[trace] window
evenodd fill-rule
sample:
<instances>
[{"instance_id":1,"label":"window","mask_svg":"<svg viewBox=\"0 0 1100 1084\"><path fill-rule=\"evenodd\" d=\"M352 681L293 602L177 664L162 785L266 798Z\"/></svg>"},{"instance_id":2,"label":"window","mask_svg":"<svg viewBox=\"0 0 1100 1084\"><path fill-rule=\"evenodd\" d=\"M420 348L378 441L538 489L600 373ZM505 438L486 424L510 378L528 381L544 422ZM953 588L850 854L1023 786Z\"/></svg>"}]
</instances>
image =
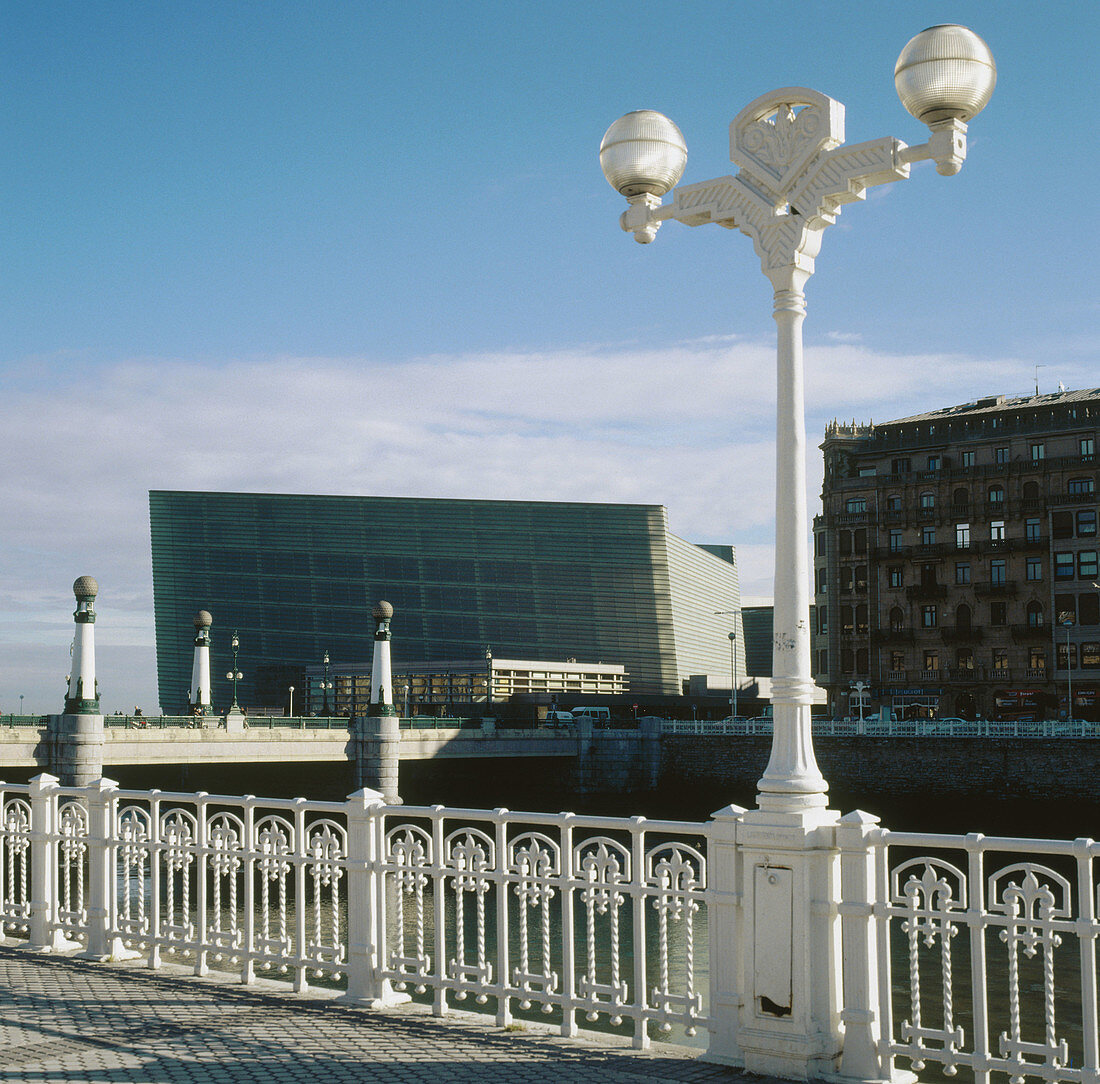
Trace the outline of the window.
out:
<instances>
[{"instance_id":1,"label":"window","mask_svg":"<svg viewBox=\"0 0 1100 1084\"><path fill-rule=\"evenodd\" d=\"M827 649L822 649L817 652L817 672L820 674L828 674L828 653Z\"/></svg>"},{"instance_id":2,"label":"window","mask_svg":"<svg viewBox=\"0 0 1100 1084\"><path fill-rule=\"evenodd\" d=\"M1029 668L1033 670L1046 670L1046 656L1045 649L1040 647L1032 647L1029 652Z\"/></svg>"},{"instance_id":3,"label":"window","mask_svg":"<svg viewBox=\"0 0 1100 1084\"><path fill-rule=\"evenodd\" d=\"M1080 624L1089 626L1100 625L1100 596L1091 592L1081 594L1078 601L1079 611L1078 615Z\"/></svg>"},{"instance_id":4,"label":"window","mask_svg":"<svg viewBox=\"0 0 1100 1084\"><path fill-rule=\"evenodd\" d=\"M1092 494L1094 491L1094 480L1091 478L1077 478L1069 480L1067 489L1070 495L1078 496Z\"/></svg>"},{"instance_id":5,"label":"window","mask_svg":"<svg viewBox=\"0 0 1100 1084\"><path fill-rule=\"evenodd\" d=\"M1003 601L990 602L990 624L994 626L1005 626L1007 623L1007 604Z\"/></svg>"},{"instance_id":6,"label":"window","mask_svg":"<svg viewBox=\"0 0 1100 1084\"><path fill-rule=\"evenodd\" d=\"M1100 668L1100 643L1094 642L1083 642L1080 646L1080 663L1082 669L1096 669Z\"/></svg>"},{"instance_id":7,"label":"window","mask_svg":"<svg viewBox=\"0 0 1100 1084\"><path fill-rule=\"evenodd\" d=\"M1003 542L1005 538L1005 521L1001 520L993 520L990 526L990 539L994 542Z\"/></svg>"},{"instance_id":8,"label":"window","mask_svg":"<svg viewBox=\"0 0 1100 1084\"><path fill-rule=\"evenodd\" d=\"M1045 445L1042 443L1032 443L1030 446L1031 461L1035 462L1042 461L1045 457Z\"/></svg>"},{"instance_id":9,"label":"window","mask_svg":"<svg viewBox=\"0 0 1100 1084\"><path fill-rule=\"evenodd\" d=\"M1065 580L1074 578L1074 554L1070 553L1055 553L1054 576L1056 580Z\"/></svg>"},{"instance_id":10,"label":"window","mask_svg":"<svg viewBox=\"0 0 1100 1084\"><path fill-rule=\"evenodd\" d=\"M1057 668L1060 670L1067 670L1067 645L1063 639L1057 645ZM1068 644L1069 652L1069 664L1068 669L1077 669L1077 645L1073 643Z\"/></svg>"},{"instance_id":11,"label":"window","mask_svg":"<svg viewBox=\"0 0 1100 1084\"><path fill-rule=\"evenodd\" d=\"M905 656L903 651L893 650L890 654L890 669L893 671L900 671L905 669Z\"/></svg>"},{"instance_id":12,"label":"window","mask_svg":"<svg viewBox=\"0 0 1100 1084\"><path fill-rule=\"evenodd\" d=\"M992 504L1003 504L1005 497L1005 492L1003 486L991 486L988 491L988 501Z\"/></svg>"},{"instance_id":13,"label":"window","mask_svg":"<svg viewBox=\"0 0 1100 1084\"><path fill-rule=\"evenodd\" d=\"M900 495L894 494L887 497L887 509L890 511L900 511L902 506L902 499Z\"/></svg>"},{"instance_id":14,"label":"window","mask_svg":"<svg viewBox=\"0 0 1100 1084\"><path fill-rule=\"evenodd\" d=\"M995 671L1004 671L1008 669L1008 653L1006 649L1001 648L997 648L992 650L992 666Z\"/></svg>"},{"instance_id":15,"label":"window","mask_svg":"<svg viewBox=\"0 0 1100 1084\"><path fill-rule=\"evenodd\" d=\"M993 559L990 564L991 582L992 586L1003 586L1007 583L1006 562L1004 559Z\"/></svg>"},{"instance_id":16,"label":"window","mask_svg":"<svg viewBox=\"0 0 1100 1084\"><path fill-rule=\"evenodd\" d=\"M1009 462L1009 448L1005 446L995 448L994 460L996 464L1005 464Z\"/></svg>"},{"instance_id":17,"label":"window","mask_svg":"<svg viewBox=\"0 0 1100 1084\"><path fill-rule=\"evenodd\" d=\"M817 619L818 633L823 635L828 633L828 610L826 606L817 606L815 609Z\"/></svg>"},{"instance_id":18,"label":"window","mask_svg":"<svg viewBox=\"0 0 1100 1084\"><path fill-rule=\"evenodd\" d=\"M866 603L857 605L855 609L856 619L856 630L859 635L865 635L869 634L868 607Z\"/></svg>"},{"instance_id":19,"label":"window","mask_svg":"<svg viewBox=\"0 0 1100 1084\"><path fill-rule=\"evenodd\" d=\"M1028 604L1026 609L1027 625L1030 628L1041 628L1043 625L1043 611L1042 606L1038 601L1033 601Z\"/></svg>"},{"instance_id":20,"label":"window","mask_svg":"<svg viewBox=\"0 0 1100 1084\"><path fill-rule=\"evenodd\" d=\"M841 669L846 674L850 674L854 672L854 651L850 648L843 648L841 651Z\"/></svg>"},{"instance_id":21,"label":"window","mask_svg":"<svg viewBox=\"0 0 1100 1084\"><path fill-rule=\"evenodd\" d=\"M1071 538L1073 535L1074 517L1072 512L1068 511L1056 511L1052 513L1051 522L1052 538L1059 539Z\"/></svg>"},{"instance_id":22,"label":"window","mask_svg":"<svg viewBox=\"0 0 1100 1084\"><path fill-rule=\"evenodd\" d=\"M892 588L899 588L903 586L903 569L899 566L893 566L889 568L889 586Z\"/></svg>"},{"instance_id":23,"label":"window","mask_svg":"<svg viewBox=\"0 0 1100 1084\"><path fill-rule=\"evenodd\" d=\"M965 585L971 583L971 570L969 562L963 562L955 564L955 583L958 585Z\"/></svg>"},{"instance_id":24,"label":"window","mask_svg":"<svg viewBox=\"0 0 1100 1084\"><path fill-rule=\"evenodd\" d=\"M845 508L847 513L863 513L867 511L866 498L861 497L847 499Z\"/></svg>"},{"instance_id":25,"label":"window","mask_svg":"<svg viewBox=\"0 0 1100 1084\"><path fill-rule=\"evenodd\" d=\"M867 674L869 671L869 650L866 648L859 648L856 652L856 672L862 674Z\"/></svg>"},{"instance_id":26,"label":"window","mask_svg":"<svg viewBox=\"0 0 1100 1084\"><path fill-rule=\"evenodd\" d=\"M1095 580L1098 574L1097 551L1081 551L1078 555L1078 577L1082 579Z\"/></svg>"},{"instance_id":27,"label":"window","mask_svg":"<svg viewBox=\"0 0 1100 1084\"><path fill-rule=\"evenodd\" d=\"M975 465L976 458L976 454L974 450L966 450L961 453L963 467L971 467Z\"/></svg>"},{"instance_id":28,"label":"window","mask_svg":"<svg viewBox=\"0 0 1100 1084\"><path fill-rule=\"evenodd\" d=\"M936 628L938 624L937 606L932 605L922 607L922 627L927 628Z\"/></svg>"},{"instance_id":29,"label":"window","mask_svg":"<svg viewBox=\"0 0 1100 1084\"><path fill-rule=\"evenodd\" d=\"M1076 514L1077 535L1081 537L1095 536L1097 532L1097 514L1095 509L1079 510Z\"/></svg>"},{"instance_id":30,"label":"window","mask_svg":"<svg viewBox=\"0 0 1100 1084\"><path fill-rule=\"evenodd\" d=\"M911 460L907 457L892 459L891 468L891 472L896 475L911 473Z\"/></svg>"},{"instance_id":31,"label":"window","mask_svg":"<svg viewBox=\"0 0 1100 1084\"><path fill-rule=\"evenodd\" d=\"M935 506L935 494L932 492L922 492L919 499L920 508L925 509L933 509Z\"/></svg>"},{"instance_id":32,"label":"window","mask_svg":"<svg viewBox=\"0 0 1100 1084\"><path fill-rule=\"evenodd\" d=\"M854 552L858 555L867 553L867 532L866 528L859 528L854 531Z\"/></svg>"},{"instance_id":33,"label":"window","mask_svg":"<svg viewBox=\"0 0 1100 1084\"><path fill-rule=\"evenodd\" d=\"M926 651L922 654L924 663L923 669L926 671L938 671L939 667L939 656L937 651Z\"/></svg>"},{"instance_id":34,"label":"window","mask_svg":"<svg viewBox=\"0 0 1100 1084\"><path fill-rule=\"evenodd\" d=\"M971 629L972 615L970 607L966 604L962 604L956 608L956 628L961 631L967 631Z\"/></svg>"},{"instance_id":35,"label":"window","mask_svg":"<svg viewBox=\"0 0 1100 1084\"><path fill-rule=\"evenodd\" d=\"M936 531L934 527L926 526L921 529L921 544L925 546L935 545L936 540Z\"/></svg>"},{"instance_id":36,"label":"window","mask_svg":"<svg viewBox=\"0 0 1100 1084\"><path fill-rule=\"evenodd\" d=\"M1063 625L1067 620L1072 623L1076 623L1076 599L1074 595L1070 594L1055 594L1055 600L1054 611L1058 625Z\"/></svg>"},{"instance_id":37,"label":"window","mask_svg":"<svg viewBox=\"0 0 1100 1084\"><path fill-rule=\"evenodd\" d=\"M973 671L975 667L974 660L973 649L967 647L957 648L956 655L956 667L961 670Z\"/></svg>"},{"instance_id":38,"label":"window","mask_svg":"<svg viewBox=\"0 0 1100 1084\"><path fill-rule=\"evenodd\" d=\"M854 631L854 627L853 608L848 605L840 606L840 611L841 629L842 635L851 636Z\"/></svg>"},{"instance_id":39,"label":"window","mask_svg":"<svg viewBox=\"0 0 1100 1084\"><path fill-rule=\"evenodd\" d=\"M891 631L895 632L902 631L905 626L905 618L904 611L899 607L896 606L891 609L889 617Z\"/></svg>"},{"instance_id":40,"label":"window","mask_svg":"<svg viewBox=\"0 0 1100 1084\"><path fill-rule=\"evenodd\" d=\"M901 550L902 546L902 530L891 529L889 533L889 548L891 552L897 552Z\"/></svg>"},{"instance_id":41,"label":"window","mask_svg":"<svg viewBox=\"0 0 1100 1084\"><path fill-rule=\"evenodd\" d=\"M840 577L840 591L851 591L853 583L853 569L849 566L842 566L839 571Z\"/></svg>"},{"instance_id":42,"label":"window","mask_svg":"<svg viewBox=\"0 0 1100 1084\"><path fill-rule=\"evenodd\" d=\"M1092 437L1084 437L1079 439L1079 452L1082 457L1092 457L1095 453L1095 439Z\"/></svg>"},{"instance_id":43,"label":"window","mask_svg":"<svg viewBox=\"0 0 1100 1084\"><path fill-rule=\"evenodd\" d=\"M938 471L941 467L941 457L937 455L930 455L927 460L927 469L930 471Z\"/></svg>"},{"instance_id":44,"label":"window","mask_svg":"<svg viewBox=\"0 0 1100 1084\"><path fill-rule=\"evenodd\" d=\"M958 523L955 528L956 534L956 548L961 550L970 548L971 541L970 536L970 523Z\"/></svg>"},{"instance_id":45,"label":"window","mask_svg":"<svg viewBox=\"0 0 1100 1084\"><path fill-rule=\"evenodd\" d=\"M1042 565L1041 558L1037 556L1030 556L1026 558L1026 579L1029 581L1040 581L1042 578Z\"/></svg>"},{"instance_id":46,"label":"window","mask_svg":"<svg viewBox=\"0 0 1100 1084\"><path fill-rule=\"evenodd\" d=\"M1025 520L1025 537L1028 542L1036 542L1040 541L1041 535L1041 522L1039 518L1029 518Z\"/></svg>"}]
</instances>

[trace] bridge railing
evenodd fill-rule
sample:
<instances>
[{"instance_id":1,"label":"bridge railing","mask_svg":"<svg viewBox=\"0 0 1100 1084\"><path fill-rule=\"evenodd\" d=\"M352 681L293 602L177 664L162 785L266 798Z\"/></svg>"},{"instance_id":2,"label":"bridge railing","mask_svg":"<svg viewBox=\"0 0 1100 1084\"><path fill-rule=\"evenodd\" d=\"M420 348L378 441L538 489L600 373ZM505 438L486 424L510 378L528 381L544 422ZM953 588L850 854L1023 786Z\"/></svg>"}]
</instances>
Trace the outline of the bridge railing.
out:
<instances>
[{"instance_id":1,"label":"bridge railing","mask_svg":"<svg viewBox=\"0 0 1100 1084\"><path fill-rule=\"evenodd\" d=\"M630 1030L636 1047L673 1028L709 1028L711 1056L736 1062L741 1028L760 1044L752 889L784 870L742 838L744 811L731 806L704 823L388 805L373 791L360 791L343 803L119 790L106 779L83 788L62 788L48 775L27 786L0 785L0 929L39 950L81 949L99 959L142 956L153 969L169 956L195 970L231 969L247 984L260 972L287 978L299 992L313 982L346 987L346 1000L379 1008L422 993L440 1015L458 1004L485 1004L503 1026L525 1011L541 1011L568 1037L584 1019ZM1098 843L893 833L858 812L830 824L820 839L833 894L815 902L825 940L812 950L827 962L818 992L832 1006L825 1018L844 1021L841 1077L889 1082L898 1056L919 1070L927 1063L1038 1080L1094 1082L1100 1073L1097 1027Z\"/></svg>"},{"instance_id":2,"label":"bridge railing","mask_svg":"<svg viewBox=\"0 0 1100 1084\"><path fill-rule=\"evenodd\" d=\"M812 726L813 736L911 738L916 737L961 738L1040 739L1061 738L1100 739L1100 722L1077 720L1000 721L982 720L890 720L868 719L863 721L849 720L813 719ZM772 724L769 718L738 720L662 720L661 729L662 734L690 735L772 736Z\"/></svg>"},{"instance_id":3,"label":"bridge railing","mask_svg":"<svg viewBox=\"0 0 1100 1084\"><path fill-rule=\"evenodd\" d=\"M5 714L0 716L0 727L17 728L45 728L48 724L48 717L39 715Z\"/></svg>"}]
</instances>

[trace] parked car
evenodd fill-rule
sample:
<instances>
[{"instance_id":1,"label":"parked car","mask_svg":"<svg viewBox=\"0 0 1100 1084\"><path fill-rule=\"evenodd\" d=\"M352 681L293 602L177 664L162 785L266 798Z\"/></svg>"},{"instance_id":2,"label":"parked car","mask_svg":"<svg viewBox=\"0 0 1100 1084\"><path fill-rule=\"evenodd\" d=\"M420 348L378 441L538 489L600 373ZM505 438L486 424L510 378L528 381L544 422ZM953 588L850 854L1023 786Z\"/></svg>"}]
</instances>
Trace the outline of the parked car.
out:
<instances>
[{"instance_id":1,"label":"parked car","mask_svg":"<svg viewBox=\"0 0 1100 1084\"><path fill-rule=\"evenodd\" d=\"M548 711L545 720L546 726L555 727L571 725L575 722L574 716L571 712L565 711Z\"/></svg>"}]
</instances>

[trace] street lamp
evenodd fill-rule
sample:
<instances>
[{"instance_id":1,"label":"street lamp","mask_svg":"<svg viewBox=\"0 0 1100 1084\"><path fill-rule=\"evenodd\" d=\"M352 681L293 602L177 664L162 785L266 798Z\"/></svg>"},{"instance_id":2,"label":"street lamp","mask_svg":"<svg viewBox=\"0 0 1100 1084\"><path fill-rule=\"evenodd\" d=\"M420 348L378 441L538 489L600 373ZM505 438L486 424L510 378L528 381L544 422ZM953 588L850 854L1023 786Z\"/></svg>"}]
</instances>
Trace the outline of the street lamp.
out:
<instances>
[{"instance_id":1,"label":"street lamp","mask_svg":"<svg viewBox=\"0 0 1100 1084\"><path fill-rule=\"evenodd\" d=\"M234 630L231 641L232 657L232 668L226 675L227 680L232 680L233 698L231 708L231 712L239 712L239 708L237 696L237 682L243 678L243 674L238 670L238 661L239 639L237 630Z\"/></svg>"},{"instance_id":2,"label":"street lamp","mask_svg":"<svg viewBox=\"0 0 1100 1084\"><path fill-rule=\"evenodd\" d=\"M323 657L324 676L321 685L323 692L323 701L322 712L324 716L330 716L329 692L335 687L329 679L330 658L329 653L325 651Z\"/></svg>"},{"instance_id":3,"label":"street lamp","mask_svg":"<svg viewBox=\"0 0 1100 1084\"><path fill-rule=\"evenodd\" d=\"M715 611L714 616L725 615L731 615L735 617L733 630L727 634L730 641L731 675L731 695L730 699L731 713L731 723L737 715L737 678L736 655L736 618L742 613L740 609L729 611Z\"/></svg>"},{"instance_id":4,"label":"street lamp","mask_svg":"<svg viewBox=\"0 0 1100 1084\"><path fill-rule=\"evenodd\" d=\"M289 685L289 707L288 716L293 718L293 703L295 688L293 685Z\"/></svg>"},{"instance_id":5,"label":"street lamp","mask_svg":"<svg viewBox=\"0 0 1100 1084\"><path fill-rule=\"evenodd\" d=\"M810 647L802 339L806 287L826 227L834 222L843 204L863 198L868 187L908 178L911 163L931 158L942 175L956 174L966 156L966 123L986 105L995 84L996 72L989 48L975 33L961 26L935 26L909 41L895 65L895 86L906 110L930 127L930 141L915 148L888 137L844 148L843 105L818 92L800 87L783 88L757 98L735 117L730 127L730 155L739 173L677 188L669 206L661 200L678 183L688 157L683 137L673 121L651 109L629 113L611 125L600 146L600 164L608 181L630 203L619 222L640 244L653 241L663 221L671 218L691 226L714 223L749 235L773 288L778 360L776 546L773 672L774 728L770 761L759 784L759 809L794 814L826 806L827 784L817 766L812 747L810 707L814 687Z\"/></svg>"},{"instance_id":6,"label":"street lamp","mask_svg":"<svg viewBox=\"0 0 1100 1084\"><path fill-rule=\"evenodd\" d=\"M1073 720L1072 681L1072 666L1070 634L1075 624L1074 615L1068 611L1060 614L1060 621L1066 631L1066 658L1068 711L1067 716L1068 722L1072 724Z\"/></svg>"},{"instance_id":7,"label":"street lamp","mask_svg":"<svg viewBox=\"0 0 1100 1084\"><path fill-rule=\"evenodd\" d=\"M20 704L20 715L24 714L23 713L23 705L25 694L20 694L19 698Z\"/></svg>"}]
</instances>

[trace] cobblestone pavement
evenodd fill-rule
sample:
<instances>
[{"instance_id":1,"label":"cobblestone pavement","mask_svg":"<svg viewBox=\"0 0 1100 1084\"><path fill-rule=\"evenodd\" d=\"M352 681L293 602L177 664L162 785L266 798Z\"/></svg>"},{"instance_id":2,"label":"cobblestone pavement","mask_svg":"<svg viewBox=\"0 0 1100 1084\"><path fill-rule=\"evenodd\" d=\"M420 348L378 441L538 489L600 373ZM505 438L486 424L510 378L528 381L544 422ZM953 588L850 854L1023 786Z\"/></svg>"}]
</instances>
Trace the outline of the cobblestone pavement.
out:
<instances>
[{"instance_id":1,"label":"cobblestone pavement","mask_svg":"<svg viewBox=\"0 0 1100 1084\"><path fill-rule=\"evenodd\" d=\"M262 1084L309 1081L318 1084L382 1081L392 1084L411 1082L508 1082L634 1084L647 1080L707 1084L734 1081L751 1084L762 1079L695 1060L691 1051L659 1045L646 1054L583 1040L564 1040L537 1031L508 1032L464 1015L438 1019L417 1008L380 1013L342 1007L326 995L306 997L271 990L268 982L257 989L123 965L96 964L65 957L34 955L21 948L0 946L0 1084L60 1082Z\"/></svg>"}]
</instances>

